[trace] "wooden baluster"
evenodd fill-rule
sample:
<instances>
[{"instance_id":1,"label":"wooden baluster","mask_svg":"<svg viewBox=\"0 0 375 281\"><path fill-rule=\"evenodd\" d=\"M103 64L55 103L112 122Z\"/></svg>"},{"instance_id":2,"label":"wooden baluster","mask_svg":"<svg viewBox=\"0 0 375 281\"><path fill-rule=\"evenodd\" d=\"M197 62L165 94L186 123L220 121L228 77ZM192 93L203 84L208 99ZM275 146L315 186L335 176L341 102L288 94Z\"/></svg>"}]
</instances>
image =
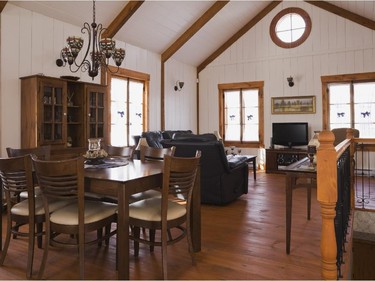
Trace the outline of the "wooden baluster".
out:
<instances>
[{"instance_id":1,"label":"wooden baluster","mask_svg":"<svg viewBox=\"0 0 375 281\"><path fill-rule=\"evenodd\" d=\"M317 152L317 199L321 206L322 223L321 242L322 279L331 280L337 280L337 271L336 260L337 250L334 223L334 219L336 214L335 210L337 199L337 168L336 151L333 145L334 135L331 131L322 131L319 135L319 139L320 145Z\"/></svg>"}]
</instances>

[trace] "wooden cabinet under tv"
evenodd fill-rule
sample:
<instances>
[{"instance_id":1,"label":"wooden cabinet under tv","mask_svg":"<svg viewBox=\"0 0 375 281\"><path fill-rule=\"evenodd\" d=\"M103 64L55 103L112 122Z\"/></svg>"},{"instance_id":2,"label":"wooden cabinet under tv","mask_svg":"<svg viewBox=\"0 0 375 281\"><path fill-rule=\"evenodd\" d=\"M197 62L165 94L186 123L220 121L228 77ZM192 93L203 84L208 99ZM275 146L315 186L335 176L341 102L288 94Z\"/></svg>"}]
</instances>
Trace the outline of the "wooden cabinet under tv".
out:
<instances>
[{"instance_id":1,"label":"wooden cabinet under tv","mask_svg":"<svg viewBox=\"0 0 375 281\"><path fill-rule=\"evenodd\" d=\"M307 151L302 149L286 149L288 148L283 149L279 149L269 148L271 149L266 149L266 173L283 173L283 167L284 167L302 159L302 158L307 157Z\"/></svg>"},{"instance_id":2,"label":"wooden cabinet under tv","mask_svg":"<svg viewBox=\"0 0 375 281\"><path fill-rule=\"evenodd\" d=\"M87 138L101 138L105 143L106 139L106 124L105 120L108 120L107 111L107 87L102 85L51 77L40 75L21 77L21 148L32 148L47 145L51 145L51 154L52 158L66 158L80 155L87 150Z\"/></svg>"}]
</instances>

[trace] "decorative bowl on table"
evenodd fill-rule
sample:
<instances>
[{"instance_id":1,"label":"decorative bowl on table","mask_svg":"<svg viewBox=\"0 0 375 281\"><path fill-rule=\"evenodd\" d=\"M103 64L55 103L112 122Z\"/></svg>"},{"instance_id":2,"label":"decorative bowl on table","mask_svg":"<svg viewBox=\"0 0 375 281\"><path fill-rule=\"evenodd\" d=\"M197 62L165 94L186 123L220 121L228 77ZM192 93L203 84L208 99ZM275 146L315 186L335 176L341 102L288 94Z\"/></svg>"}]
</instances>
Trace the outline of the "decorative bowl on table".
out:
<instances>
[{"instance_id":1,"label":"decorative bowl on table","mask_svg":"<svg viewBox=\"0 0 375 281\"><path fill-rule=\"evenodd\" d=\"M105 150L101 149L99 150L88 150L83 156L86 160L85 159L85 164L92 165L104 164L104 160L108 155L108 154Z\"/></svg>"}]
</instances>

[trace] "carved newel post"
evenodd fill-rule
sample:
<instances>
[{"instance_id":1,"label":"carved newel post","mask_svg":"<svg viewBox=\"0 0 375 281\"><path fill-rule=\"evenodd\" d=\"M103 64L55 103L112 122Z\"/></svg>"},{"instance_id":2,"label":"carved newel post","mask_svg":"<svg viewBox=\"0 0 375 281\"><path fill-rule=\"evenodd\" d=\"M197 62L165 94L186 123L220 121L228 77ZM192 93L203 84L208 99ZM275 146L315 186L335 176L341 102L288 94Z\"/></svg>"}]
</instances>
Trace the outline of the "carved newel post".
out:
<instances>
[{"instance_id":1,"label":"carved newel post","mask_svg":"<svg viewBox=\"0 0 375 281\"><path fill-rule=\"evenodd\" d=\"M319 139L320 145L317 152L317 199L321 206L322 223L321 240L322 279L337 280L337 271L336 260L337 250L335 233L334 220L336 213L335 209L337 200L337 170L336 151L333 145L334 138L335 138L333 133L329 131L322 131L319 135Z\"/></svg>"}]
</instances>

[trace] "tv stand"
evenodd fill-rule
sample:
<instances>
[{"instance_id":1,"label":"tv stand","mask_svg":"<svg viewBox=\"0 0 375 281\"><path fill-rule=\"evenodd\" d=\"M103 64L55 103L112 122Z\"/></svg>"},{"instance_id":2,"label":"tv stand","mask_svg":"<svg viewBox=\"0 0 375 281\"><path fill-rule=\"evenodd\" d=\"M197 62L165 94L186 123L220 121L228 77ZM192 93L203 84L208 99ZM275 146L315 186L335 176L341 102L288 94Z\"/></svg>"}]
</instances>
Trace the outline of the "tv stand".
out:
<instances>
[{"instance_id":1,"label":"tv stand","mask_svg":"<svg viewBox=\"0 0 375 281\"><path fill-rule=\"evenodd\" d=\"M284 173L283 170L284 167L289 165L300 160L305 157L307 157L307 150L301 149L286 148L280 149L268 148L270 149L266 149L266 173Z\"/></svg>"}]
</instances>

